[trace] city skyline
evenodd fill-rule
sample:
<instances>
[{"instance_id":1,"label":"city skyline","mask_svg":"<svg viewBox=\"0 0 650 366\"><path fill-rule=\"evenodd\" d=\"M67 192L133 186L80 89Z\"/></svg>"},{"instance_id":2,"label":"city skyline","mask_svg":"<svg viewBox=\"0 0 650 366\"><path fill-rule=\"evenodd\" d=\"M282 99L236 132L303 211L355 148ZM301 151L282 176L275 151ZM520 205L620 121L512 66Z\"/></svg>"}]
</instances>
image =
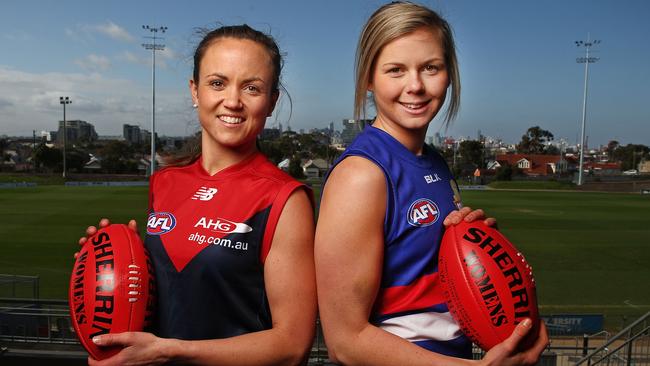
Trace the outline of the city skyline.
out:
<instances>
[{"instance_id":1,"label":"city skyline","mask_svg":"<svg viewBox=\"0 0 650 366\"><path fill-rule=\"evenodd\" d=\"M343 119L352 118L354 54L358 35L366 19L383 1L336 1L325 3L289 1L265 2L241 1L236 3L196 2L186 4L147 1L98 3L67 1L56 3L26 0L5 2L0 20L0 135L31 136L33 130L54 131L62 115L59 96L69 96L73 103L67 106L67 118L90 121L100 135L120 135L124 123L150 130L151 53L140 46L148 35L140 27L145 24L170 27L164 35L166 49L157 54L156 131L159 135L187 135L199 130L187 87L191 69L191 53L199 38L194 32L196 27L245 23L273 35L286 55L283 81L291 96L292 106L284 96L276 114L267 121L267 127L288 126L295 130L327 127L332 120L339 130ZM460 64L463 91L460 116L446 132L438 118L432 122L428 135L476 136L478 132L516 144L529 127L537 125L572 144L578 140L582 106L583 66L575 61L585 53L573 43L590 37L603 41L594 50L600 61L590 67L587 134L590 147L605 144L609 140L650 145L650 112L646 107L650 74L646 66L650 50L646 37L649 32L650 3L641 0L621 2L610 1L534 2L504 1L482 2L440 0L420 2L441 13L454 28Z\"/></svg>"}]
</instances>

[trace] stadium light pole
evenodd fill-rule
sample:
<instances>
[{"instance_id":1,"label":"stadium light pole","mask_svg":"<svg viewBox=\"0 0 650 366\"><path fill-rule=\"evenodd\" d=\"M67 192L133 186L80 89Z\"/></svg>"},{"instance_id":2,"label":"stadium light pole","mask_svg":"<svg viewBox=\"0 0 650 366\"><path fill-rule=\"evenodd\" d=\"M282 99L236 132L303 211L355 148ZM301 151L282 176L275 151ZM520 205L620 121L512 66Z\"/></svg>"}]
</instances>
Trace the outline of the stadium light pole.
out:
<instances>
[{"instance_id":1,"label":"stadium light pole","mask_svg":"<svg viewBox=\"0 0 650 366\"><path fill-rule=\"evenodd\" d=\"M60 97L60 102L63 106L63 171L62 176L65 181L66 178L66 146L67 134L66 109L66 105L71 103L72 102L69 97L65 96L67 97Z\"/></svg>"},{"instance_id":2,"label":"stadium light pole","mask_svg":"<svg viewBox=\"0 0 650 366\"><path fill-rule=\"evenodd\" d=\"M151 32L154 36L145 36L144 38L152 39L152 43L143 43L142 46L146 49L152 51L152 96L151 119L151 150L150 175L152 175L155 171L155 131L155 59L156 51L160 51L164 50L165 46L164 44L157 43L157 40L165 40L161 37L157 37L157 32L165 33L168 27L164 26L153 27L148 25L143 25L142 28Z\"/></svg>"},{"instance_id":3,"label":"stadium light pole","mask_svg":"<svg viewBox=\"0 0 650 366\"><path fill-rule=\"evenodd\" d=\"M576 60L577 63L585 63L584 91L583 98L582 121L580 149L578 184L579 186L583 184L583 167L584 161L585 139L585 128L586 122L587 102L588 86L589 64L597 62L600 59L596 57L590 57L590 48L600 43L600 40L591 40L589 33L586 41L575 41L576 47L585 47L585 57L578 57Z\"/></svg>"}]
</instances>

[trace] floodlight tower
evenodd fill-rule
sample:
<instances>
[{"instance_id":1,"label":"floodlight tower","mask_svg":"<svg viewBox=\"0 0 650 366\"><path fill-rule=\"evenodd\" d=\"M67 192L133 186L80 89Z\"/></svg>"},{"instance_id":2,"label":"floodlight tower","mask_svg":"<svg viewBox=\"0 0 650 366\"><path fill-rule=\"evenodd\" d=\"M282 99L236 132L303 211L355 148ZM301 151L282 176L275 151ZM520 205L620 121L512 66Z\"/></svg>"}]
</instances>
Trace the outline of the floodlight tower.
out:
<instances>
[{"instance_id":1,"label":"floodlight tower","mask_svg":"<svg viewBox=\"0 0 650 366\"><path fill-rule=\"evenodd\" d=\"M62 148L63 156L63 171L62 176L65 181L66 178L66 146L67 134L66 109L66 105L71 103L71 101L69 97L62 97L64 96L60 97L60 102L63 106L63 150Z\"/></svg>"},{"instance_id":2,"label":"floodlight tower","mask_svg":"<svg viewBox=\"0 0 650 366\"><path fill-rule=\"evenodd\" d=\"M577 63L585 63L584 91L583 98L582 121L580 149L579 171L578 180L578 185L582 185L583 181L583 168L584 160L585 138L586 113L587 109L588 78L589 70L589 63L594 63L598 61L599 57L590 57L590 48L602 42L599 40L591 40L589 33L586 41L575 41L576 47L585 47L585 57L578 57L576 60Z\"/></svg>"},{"instance_id":3,"label":"floodlight tower","mask_svg":"<svg viewBox=\"0 0 650 366\"><path fill-rule=\"evenodd\" d=\"M152 43L143 43L142 46L148 50L152 50L152 96L151 119L151 157L150 170L149 174L152 175L155 171L155 120L155 59L156 51L160 51L164 50L165 46L164 44L157 43L158 40L165 40L161 37L157 37L157 32L165 33L168 27L164 26L153 27L148 25L143 25L142 28L151 32L154 36L146 36L143 38L148 38L153 40Z\"/></svg>"}]
</instances>

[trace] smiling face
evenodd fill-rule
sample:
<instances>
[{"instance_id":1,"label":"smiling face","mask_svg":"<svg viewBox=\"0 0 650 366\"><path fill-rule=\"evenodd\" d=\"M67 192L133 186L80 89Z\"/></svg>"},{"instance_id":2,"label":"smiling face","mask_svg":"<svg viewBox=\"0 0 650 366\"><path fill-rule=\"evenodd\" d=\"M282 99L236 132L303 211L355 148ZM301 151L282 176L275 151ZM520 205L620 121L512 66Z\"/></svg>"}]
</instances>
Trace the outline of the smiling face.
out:
<instances>
[{"instance_id":1,"label":"smiling face","mask_svg":"<svg viewBox=\"0 0 650 366\"><path fill-rule=\"evenodd\" d=\"M202 148L204 152L214 152L226 149L246 153L255 149L256 137L264 127L266 118L272 113L279 94L274 87L274 69L269 54L262 45L248 39L222 38L213 42L206 50L200 62L199 76L198 80L190 80L190 89L193 101L198 107L198 116L202 129Z\"/></svg>"},{"instance_id":2,"label":"smiling face","mask_svg":"<svg viewBox=\"0 0 650 366\"><path fill-rule=\"evenodd\" d=\"M421 139L419 148L415 146L416 150L421 149L429 122L434 118L444 103L449 80L445 59L444 49L438 34L426 28L421 28L393 40L385 45L375 60L368 89L373 93L377 114L377 118L374 125L388 132L409 148Z\"/></svg>"}]
</instances>

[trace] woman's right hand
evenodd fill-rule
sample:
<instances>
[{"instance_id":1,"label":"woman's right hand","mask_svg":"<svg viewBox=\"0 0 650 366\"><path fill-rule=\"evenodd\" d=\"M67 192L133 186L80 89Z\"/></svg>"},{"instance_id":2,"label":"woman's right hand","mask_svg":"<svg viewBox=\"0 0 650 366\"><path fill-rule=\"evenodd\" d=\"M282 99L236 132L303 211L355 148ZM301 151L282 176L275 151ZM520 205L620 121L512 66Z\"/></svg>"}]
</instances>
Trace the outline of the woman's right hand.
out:
<instances>
[{"instance_id":1,"label":"woman's right hand","mask_svg":"<svg viewBox=\"0 0 650 366\"><path fill-rule=\"evenodd\" d=\"M99 222L99 229L95 226L89 226L86 230L86 236L80 238L78 242L81 247L86 243L89 238L96 234L98 230L105 227L109 226L111 224L109 219L105 218L101 218ZM131 219L127 226L132 230L138 233L136 220ZM74 258L78 257L79 252L74 253Z\"/></svg>"},{"instance_id":2,"label":"woman's right hand","mask_svg":"<svg viewBox=\"0 0 650 366\"><path fill-rule=\"evenodd\" d=\"M527 349L521 350L520 345L532 328L532 320L526 319L516 326L511 336L488 351L480 363L482 365L497 365L501 366L518 365L536 365L541 354L548 345L549 341L548 334L544 322L539 320L540 324L536 341Z\"/></svg>"}]
</instances>

